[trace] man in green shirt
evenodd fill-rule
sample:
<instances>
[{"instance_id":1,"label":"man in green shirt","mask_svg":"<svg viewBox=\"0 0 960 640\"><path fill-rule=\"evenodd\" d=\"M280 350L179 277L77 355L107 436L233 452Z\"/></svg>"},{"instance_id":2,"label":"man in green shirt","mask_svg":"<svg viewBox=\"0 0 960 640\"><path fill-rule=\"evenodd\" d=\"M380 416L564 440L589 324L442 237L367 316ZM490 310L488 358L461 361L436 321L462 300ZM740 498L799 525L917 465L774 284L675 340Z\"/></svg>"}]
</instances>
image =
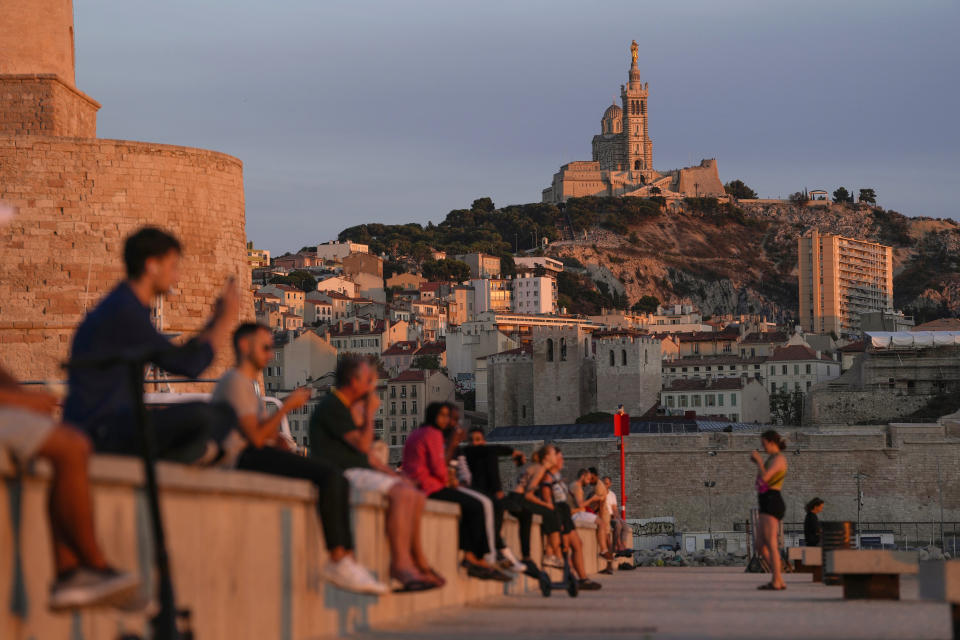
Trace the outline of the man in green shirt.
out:
<instances>
[{"instance_id":1,"label":"man in green shirt","mask_svg":"<svg viewBox=\"0 0 960 640\"><path fill-rule=\"evenodd\" d=\"M388 501L386 529L391 549L390 576L402 584L400 591L421 591L442 586L446 581L428 565L420 543L420 525L426 497L408 481L370 454L374 436L374 420L379 404L376 388L376 371L367 359L348 355L339 360L335 376L335 387L321 402L311 417L310 426L311 456L341 469L354 491L371 492L386 496Z\"/></svg>"}]
</instances>

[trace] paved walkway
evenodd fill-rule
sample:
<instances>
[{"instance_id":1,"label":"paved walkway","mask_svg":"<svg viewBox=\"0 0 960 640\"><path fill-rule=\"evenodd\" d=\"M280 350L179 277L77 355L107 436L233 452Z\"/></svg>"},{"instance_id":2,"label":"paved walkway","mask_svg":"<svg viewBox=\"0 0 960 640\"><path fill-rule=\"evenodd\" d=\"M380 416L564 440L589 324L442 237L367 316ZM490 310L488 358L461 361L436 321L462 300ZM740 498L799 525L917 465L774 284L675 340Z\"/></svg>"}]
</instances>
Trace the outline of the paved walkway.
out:
<instances>
[{"instance_id":1,"label":"paved walkway","mask_svg":"<svg viewBox=\"0 0 960 640\"><path fill-rule=\"evenodd\" d=\"M642 640L727 638L812 639L946 639L951 638L948 605L916 600L916 581L907 578L902 582L902 601L843 601L841 588L811 583L809 574L787 575L788 589L782 592L756 591L756 587L766 576L744 574L741 568L712 568L644 568L603 578L604 590L584 593L574 600L560 592L547 599L535 594L495 598L466 608L431 615L412 624L360 634L357 638L376 640L454 639L505 640L512 638L561 640L571 638L634 638Z\"/></svg>"}]
</instances>

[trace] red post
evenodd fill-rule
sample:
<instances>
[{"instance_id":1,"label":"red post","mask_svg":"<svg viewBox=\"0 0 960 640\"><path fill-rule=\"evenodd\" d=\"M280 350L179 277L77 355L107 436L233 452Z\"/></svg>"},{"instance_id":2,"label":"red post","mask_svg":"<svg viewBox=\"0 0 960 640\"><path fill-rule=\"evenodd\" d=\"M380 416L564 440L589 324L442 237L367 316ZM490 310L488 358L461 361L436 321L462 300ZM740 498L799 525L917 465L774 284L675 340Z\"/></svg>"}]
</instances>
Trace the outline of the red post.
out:
<instances>
[{"instance_id":1,"label":"red post","mask_svg":"<svg viewBox=\"0 0 960 640\"><path fill-rule=\"evenodd\" d=\"M615 435L619 437L620 461L621 495L621 516L625 521L626 515L626 503L627 499L626 492L625 469L625 447L624 436L629 435L629 415L625 413L619 413L614 416Z\"/></svg>"}]
</instances>

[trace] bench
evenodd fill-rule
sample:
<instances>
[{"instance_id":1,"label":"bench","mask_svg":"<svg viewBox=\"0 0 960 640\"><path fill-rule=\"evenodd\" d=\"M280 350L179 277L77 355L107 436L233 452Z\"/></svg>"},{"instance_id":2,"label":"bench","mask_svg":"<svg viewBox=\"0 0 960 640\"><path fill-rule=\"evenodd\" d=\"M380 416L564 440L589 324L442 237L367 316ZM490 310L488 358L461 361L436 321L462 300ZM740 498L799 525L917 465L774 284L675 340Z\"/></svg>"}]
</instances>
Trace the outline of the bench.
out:
<instances>
[{"instance_id":1,"label":"bench","mask_svg":"<svg viewBox=\"0 0 960 640\"><path fill-rule=\"evenodd\" d=\"M795 571L799 573L811 573L813 582L822 582L823 556L821 547L789 547L787 550L788 560L792 565Z\"/></svg>"},{"instance_id":2,"label":"bench","mask_svg":"<svg viewBox=\"0 0 960 640\"><path fill-rule=\"evenodd\" d=\"M889 599L898 600L900 595L900 575L914 575L918 573L918 553L912 552L881 550L861 550L839 549L830 551L825 554L825 572L840 576L843 586L844 599Z\"/></svg>"},{"instance_id":3,"label":"bench","mask_svg":"<svg viewBox=\"0 0 960 640\"><path fill-rule=\"evenodd\" d=\"M938 601L950 604L954 640L960 639L960 560L950 560L948 561L929 561L921 562L919 568L919 595L921 599Z\"/></svg>"}]
</instances>

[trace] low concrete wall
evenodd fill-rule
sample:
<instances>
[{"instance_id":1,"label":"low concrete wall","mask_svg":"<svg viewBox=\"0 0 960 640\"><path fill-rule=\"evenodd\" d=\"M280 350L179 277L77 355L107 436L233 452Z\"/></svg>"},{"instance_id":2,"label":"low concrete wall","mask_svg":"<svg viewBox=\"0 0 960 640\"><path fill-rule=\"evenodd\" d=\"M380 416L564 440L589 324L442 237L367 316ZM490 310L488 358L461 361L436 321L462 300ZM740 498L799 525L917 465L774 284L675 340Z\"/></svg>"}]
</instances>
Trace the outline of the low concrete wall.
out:
<instances>
[{"instance_id":1,"label":"low concrete wall","mask_svg":"<svg viewBox=\"0 0 960 640\"><path fill-rule=\"evenodd\" d=\"M161 463L158 472L178 605L192 609L194 631L203 640L248 638L293 640L339 635L410 618L428 610L464 604L500 594L525 592L538 586L523 575L508 585L470 579L458 567L457 536L458 506L430 500L422 530L424 548L435 568L449 580L443 589L419 594L378 597L349 594L327 585L318 576L327 557L309 483L253 473L206 470ZM42 466L33 474L17 479L8 461L0 455L0 599L0 638L14 640L59 638L114 639L123 631L143 632L147 615L100 610L55 615L47 610L47 595L53 572L46 509L47 472ZM155 596L152 545L140 462L127 458L96 456L91 464L98 538L111 564L140 573L145 595ZM377 495L354 495L354 531L359 560L383 577L388 573L389 553L384 531L385 505ZM588 573L597 572L597 548L593 530L582 530ZM504 533L511 548L519 550L517 522L508 517ZM539 524L533 524L533 555L540 556ZM16 577L16 558L24 569L22 581ZM19 553L14 539L19 531Z\"/></svg>"}]
</instances>

